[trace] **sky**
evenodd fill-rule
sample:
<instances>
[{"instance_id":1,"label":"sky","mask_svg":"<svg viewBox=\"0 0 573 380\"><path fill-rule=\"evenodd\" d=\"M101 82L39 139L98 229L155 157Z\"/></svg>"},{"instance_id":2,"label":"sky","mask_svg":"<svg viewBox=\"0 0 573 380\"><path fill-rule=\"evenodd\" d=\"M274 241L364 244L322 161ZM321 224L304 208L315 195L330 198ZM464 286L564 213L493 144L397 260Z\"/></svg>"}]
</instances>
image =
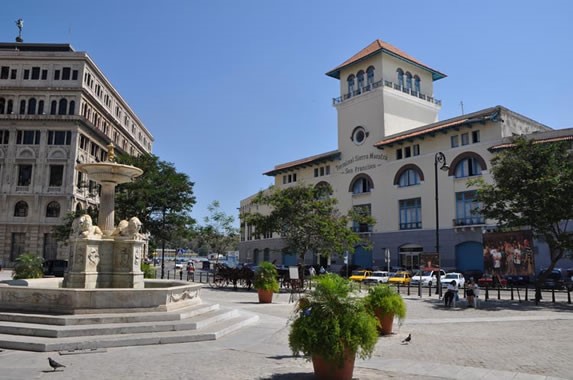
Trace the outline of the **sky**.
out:
<instances>
[{"instance_id":1,"label":"sky","mask_svg":"<svg viewBox=\"0 0 573 380\"><path fill-rule=\"evenodd\" d=\"M457 116L466 113L497 105L501 105L555 129L573 128L573 1L567 0L449 0L417 1L349 0L97 0L20 0L3 2L0 14L0 42L13 42L18 33L15 20L24 19L23 39L31 43L70 43L76 51L86 51L154 136L153 153L171 163L193 181L197 202L191 214L202 225L209 204L218 199L223 211L237 219L240 200L272 185L273 178L262 174L279 164L337 149L336 114L331 98L339 96L338 81L324 74L377 39L387 42L448 76L434 83L434 96L442 101L441 120Z\"/></svg>"}]
</instances>

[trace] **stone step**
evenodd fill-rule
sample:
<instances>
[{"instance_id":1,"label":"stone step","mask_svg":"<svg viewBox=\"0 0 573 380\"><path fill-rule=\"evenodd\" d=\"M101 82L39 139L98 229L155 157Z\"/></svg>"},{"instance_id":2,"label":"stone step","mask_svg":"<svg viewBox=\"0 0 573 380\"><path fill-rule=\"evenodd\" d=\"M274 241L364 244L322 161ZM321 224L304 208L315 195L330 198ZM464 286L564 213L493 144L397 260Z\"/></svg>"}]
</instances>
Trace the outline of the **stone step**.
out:
<instances>
[{"instance_id":1,"label":"stone step","mask_svg":"<svg viewBox=\"0 0 573 380\"><path fill-rule=\"evenodd\" d=\"M15 322L3 322L0 326L0 334L13 335L21 335L54 338L81 336L89 336L123 334L132 334L152 332L180 331L187 330L195 330L203 328L211 324L238 316L238 310L212 309L205 308L201 314L186 312L180 316L185 319L172 320L136 322L132 320L127 321L123 323L101 323L70 325L45 325Z\"/></svg>"},{"instance_id":2,"label":"stone step","mask_svg":"<svg viewBox=\"0 0 573 380\"><path fill-rule=\"evenodd\" d=\"M109 335L81 336L54 338L0 334L0 348L7 349L33 351L39 352L58 351L95 350L102 348L147 345L181 343L216 340L245 326L254 323L260 318L256 315L242 312L232 318L219 321L195 330L188 330L136 333Z\"/></svg>"},{"instance_id":3,"label":"stone step","mask_svg":"<svg viewBox=\"0 0 573 380\"><path fill-rule=\"evenodd\" d=\"M199 304L172 311L166 312L146 312L124 313L86 314L64 315L45 315L25 313L4 312L0 312L0 322L15 322L33 324L66 326L71 325L87 325L109 323L131 323L146 322L173 321L185 319L211 311L219 309L219 304Z\"/></svg>"}]
</instances>

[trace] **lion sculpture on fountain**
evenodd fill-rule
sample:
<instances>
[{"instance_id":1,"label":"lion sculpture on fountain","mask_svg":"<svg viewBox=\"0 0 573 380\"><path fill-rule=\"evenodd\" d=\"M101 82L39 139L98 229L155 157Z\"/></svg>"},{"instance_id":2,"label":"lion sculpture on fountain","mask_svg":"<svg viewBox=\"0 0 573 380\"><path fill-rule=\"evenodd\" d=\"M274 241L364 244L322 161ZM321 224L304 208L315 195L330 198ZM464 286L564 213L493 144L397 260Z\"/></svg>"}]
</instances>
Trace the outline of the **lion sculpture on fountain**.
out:
<instances>
[{"instance_id":1,"label":"lion sculpture on fountain","mask_svg":"<svg viewBox=\"0 0 573 380\"><path fill-rule=\"evenodd\" d=\"M79 216L73 221L72 226L72 237L82 238L87 239L97 239L102 238L103 234L101 230L98 226L94 226L92 219L88 214Z\"/></svg>"},{"instance_id":2,"label":"lion sculpture on fountain","mask_svg":"<svg viewBox=\"0 0 573 380\"><path fill-rule=\"evenodd\" d=\"M112 234L112 236L128 239L139 240L144 236L140 232L142 224L140 220L136 217L133 217L128 220L124 220L120 221L118 225Z\"/></svg>"}]
</instances>

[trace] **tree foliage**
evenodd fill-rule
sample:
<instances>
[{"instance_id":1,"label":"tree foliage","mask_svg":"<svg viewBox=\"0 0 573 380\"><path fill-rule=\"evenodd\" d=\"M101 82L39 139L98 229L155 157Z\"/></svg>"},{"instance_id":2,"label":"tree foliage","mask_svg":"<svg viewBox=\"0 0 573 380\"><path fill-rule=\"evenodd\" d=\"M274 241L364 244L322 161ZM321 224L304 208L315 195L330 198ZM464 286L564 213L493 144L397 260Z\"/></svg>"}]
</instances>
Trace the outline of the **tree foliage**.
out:
<instances>
[{"instance_id":1,"label":"tree foliage","mask_svg":"<svg viewBox=\"0 0 573 380\"><path fill-rule=\"evenodd\" d=\"M535 235L542 237L547 242L550 252L551 263L546 273L550 273L558 261L569 251L573 250L573 237L567 224L573 219L573 165L569 142L540 142L519 137L515 139L512 147L501 152L492 161L491 173L494 180L494 184L487 184L482 180L473 182L479 184L478 199L483 205L481 212L485 217L497 220L500 226L511 229L529 226ZM545 279L541 276L538 280L538 286Z\"/></svg>"},{"instance_id":2,"label":"tree foliage","mask_svg":"<svg viewBox=\"0 0 573 380\"><path fill-rule=\"evenodd\" d=\"M173 164L160 160L156 155L147 154L136 157L125 155L118 156L118 163L136 166L143 170L143 174L132 182L119 185L116 190L116 219L128 219L134 216L138 217L143 225L143 231L151 233L151 239L155 241L168 241L173 238L185 237L189 235L195 222L190 215L191 210L196 201L193 191L193 183L186 174L177 172Z\"/></svg>"},{"instance_id":3,"label":"tree foliage","mask_svg":"<svg viewBox=\"0 0 573 380\"><path fill-rule=\"evenodd\" d=\"M235 220L234 217L226 214L220 209L220 202L215 200L208 207L210 215L204 218L204 225L198 227L196 233L196 237L201 247L207 246L211 252L215 252L219 254L223 254L229 250L236 250L239 240L238 230L234 225Z\"/></svg>"},{"instance_id":4,"label":"tree foliage","mask_svg":"<svg viewBox=\"0 0 573 380\"><path fill-rule=\"evenodd\" d=\"M298 253L300 259L303 263L306 252L314 252L327 256L335 253L354 252L356 246L360 244L369 245L358 234L349 228L349 223L353 221L369 224L374 224L374 220L370 216L351 211L346 215L342 215L336 207L338 201L330 196L333 189L329 186L320 186L298 185L282 189L274 187L259 193L253 200L252 205L261 205L269 207L269 213L249 212L243 214L242 219L248 224L255 226L255 234L262 234L276 232L283 238L289 251Z\"/></svg>"}]
</instances>

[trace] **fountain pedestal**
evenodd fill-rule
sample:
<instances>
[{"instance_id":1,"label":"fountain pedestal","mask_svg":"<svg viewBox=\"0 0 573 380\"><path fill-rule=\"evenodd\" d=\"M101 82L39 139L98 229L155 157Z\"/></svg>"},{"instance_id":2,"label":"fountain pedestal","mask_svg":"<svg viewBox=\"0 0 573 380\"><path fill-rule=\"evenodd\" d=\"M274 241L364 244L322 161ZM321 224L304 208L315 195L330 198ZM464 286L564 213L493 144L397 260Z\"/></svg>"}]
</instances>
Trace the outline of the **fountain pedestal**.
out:
<instances>
[{"instance_id":1,"label":"fountain pedestal","mask_svg":"<svg viewBox=\"0 0 573 380\"><path fill-rule=\"evenodd\" d=\"M114 241L114 248L112 282L112 288L144 288L143 272L140 270L143 253L143 241L131 240L120 240L119 238Z\"/></svg>"}]
</instances>

